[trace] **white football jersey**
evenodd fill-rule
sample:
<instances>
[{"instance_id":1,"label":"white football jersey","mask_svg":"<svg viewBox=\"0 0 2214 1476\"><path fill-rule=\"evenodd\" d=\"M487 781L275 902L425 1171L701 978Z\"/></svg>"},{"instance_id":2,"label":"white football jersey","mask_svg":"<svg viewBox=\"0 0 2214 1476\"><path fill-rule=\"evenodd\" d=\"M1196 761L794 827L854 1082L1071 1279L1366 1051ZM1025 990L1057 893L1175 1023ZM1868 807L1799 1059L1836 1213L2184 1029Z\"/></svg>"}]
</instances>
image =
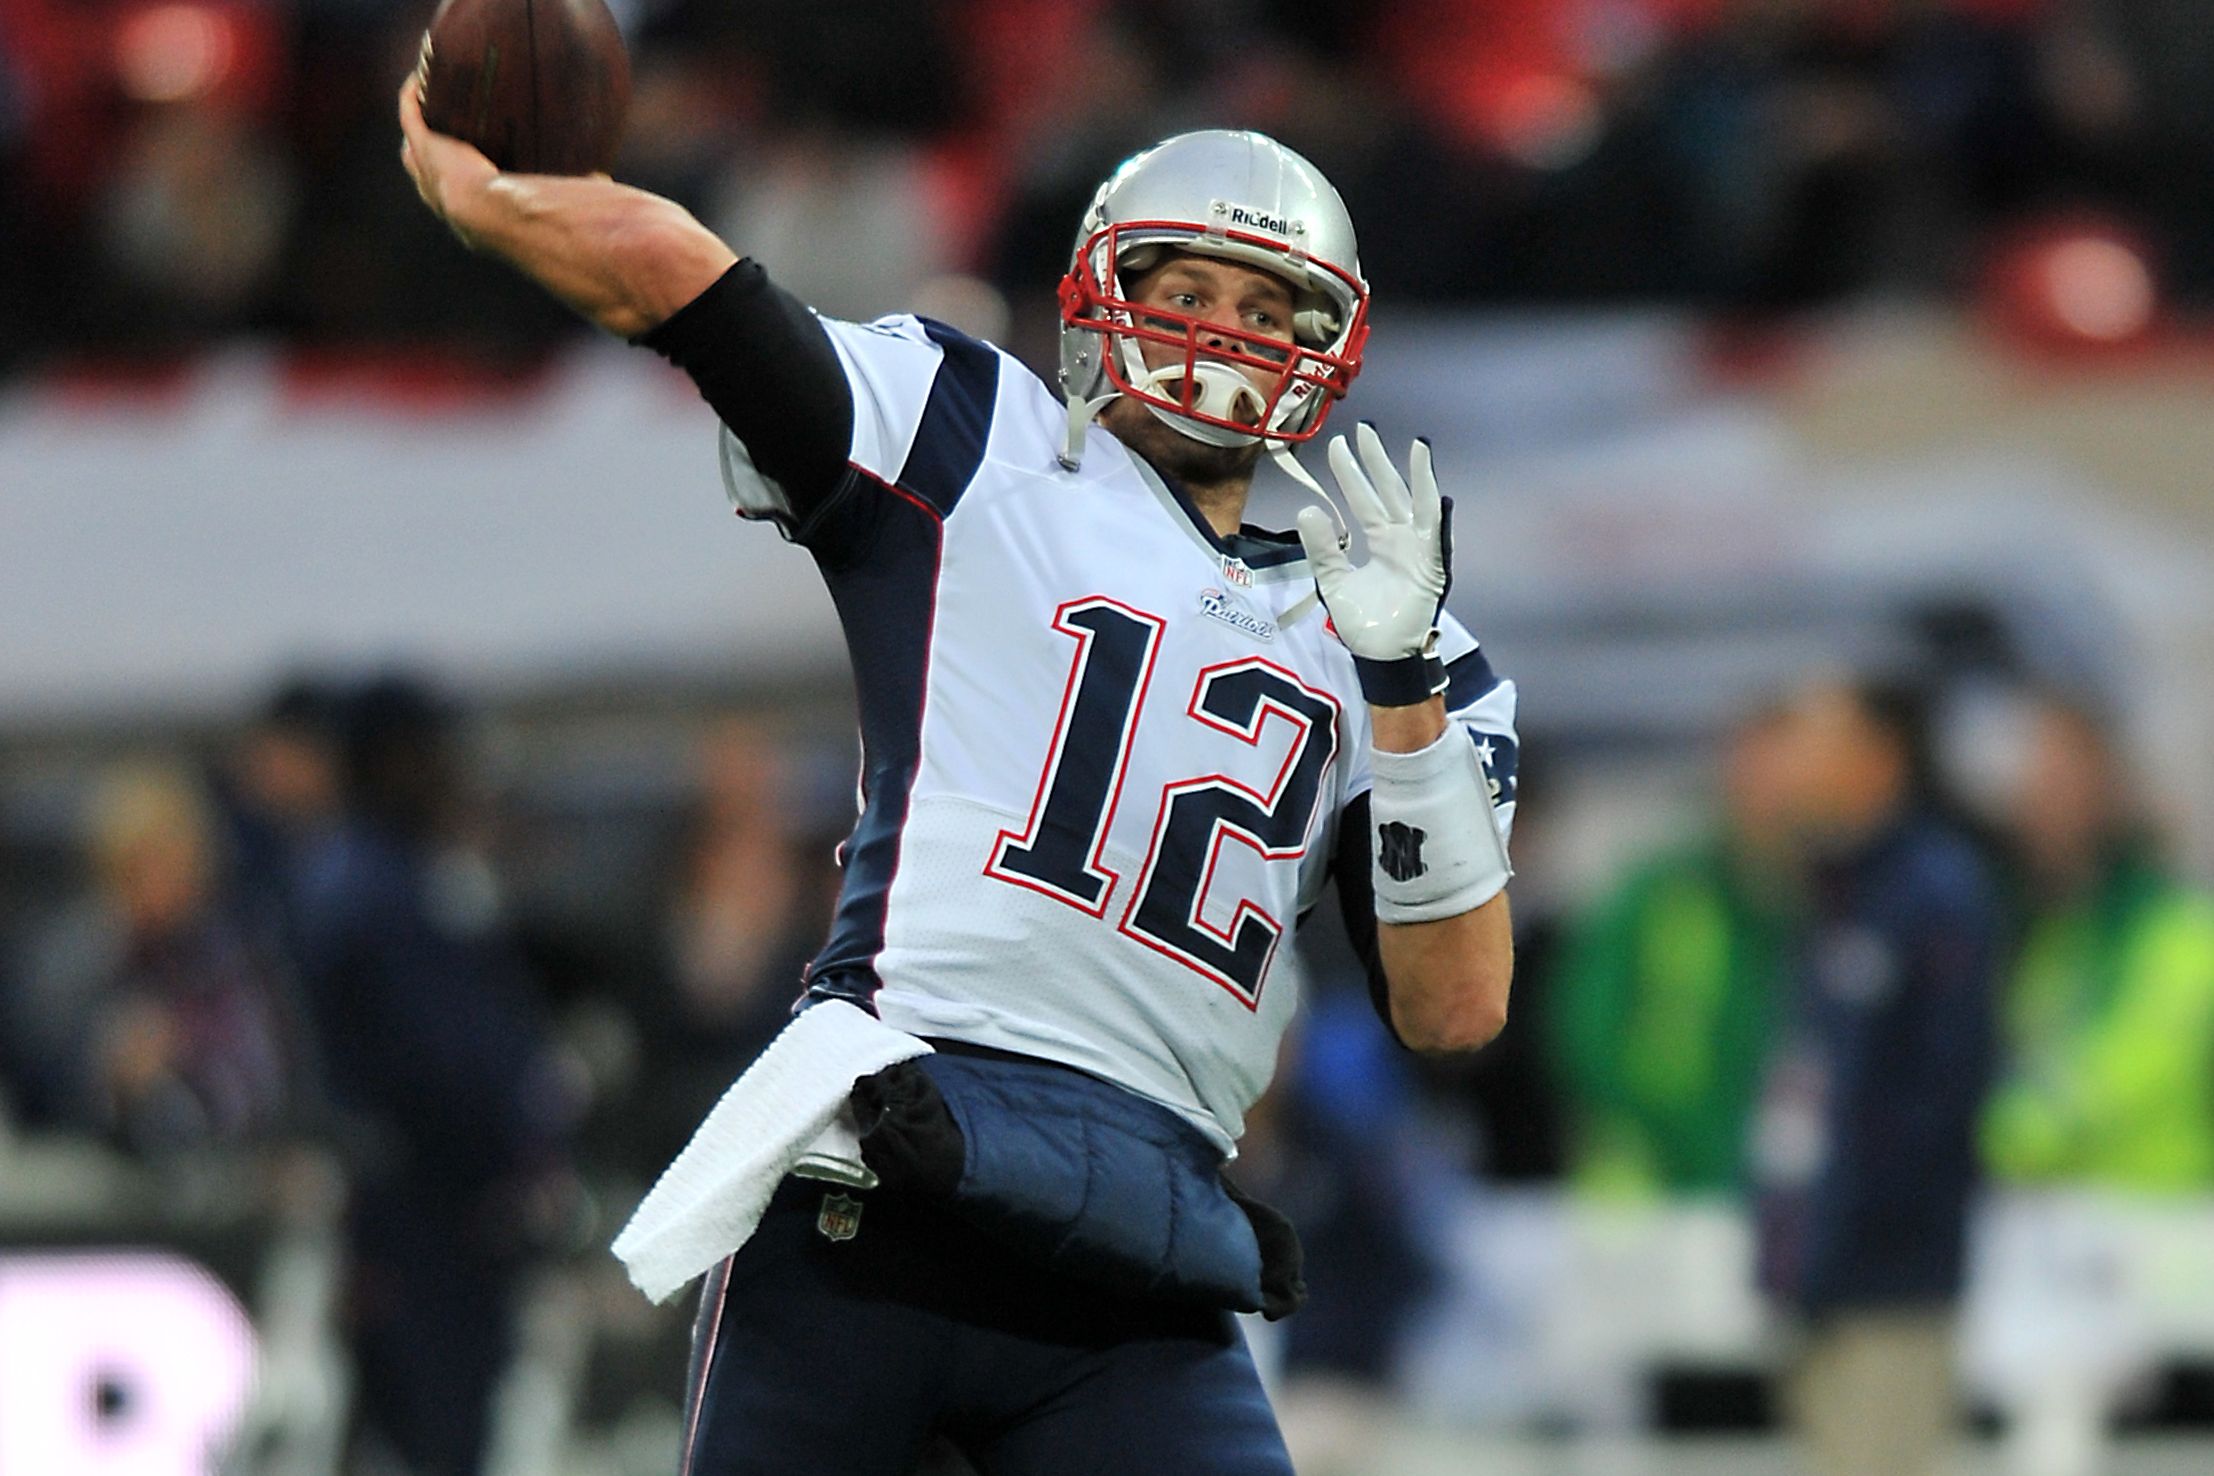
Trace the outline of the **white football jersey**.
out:
<instances>
[{"instance_id":1,"label":"white football jersey","mask_svg":"<svg viewBox=\"0 0 2214 1476\"><path fill-rule=\"evenodd\" d=\"M1066 411L1045 385L1012 357L933 322L900 316L861 326L823 319L854 392L855 416L848 476L833 497L799 514L725 430L725 484L742 515L774 519L815 554L841 615L856 675L864 752L861 817L843 853L844 881L832 935L809 971L812 990L860 1001L897 1028L1068 1064L1172 1108L1228 1152L1269 1076L1301 988L1289 935L1331 879L1344 810L1370 787L1370 724L1350 656L1328 625L1297 538L1218 537L1176 489L1096 425L1077 472L1056 460ZM1447 701L1484 756L1503 828L1514 812L1514 693L1448 616L1441 651L1453 680Z\"/></svg>"}]
</instances>

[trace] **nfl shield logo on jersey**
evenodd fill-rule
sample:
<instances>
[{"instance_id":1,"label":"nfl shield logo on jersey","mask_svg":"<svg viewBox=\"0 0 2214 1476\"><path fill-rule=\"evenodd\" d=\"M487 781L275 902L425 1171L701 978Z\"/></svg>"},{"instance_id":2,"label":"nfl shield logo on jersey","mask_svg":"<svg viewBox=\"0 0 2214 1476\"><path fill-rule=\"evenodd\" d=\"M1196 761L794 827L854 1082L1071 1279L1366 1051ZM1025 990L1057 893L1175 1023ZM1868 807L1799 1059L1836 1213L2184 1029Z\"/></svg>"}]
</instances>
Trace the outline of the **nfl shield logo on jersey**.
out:
<instances>
[{"instance_id":1,"label":"nfl shield logo on jersey","mask_svg":"<svg viewBox=\"0 0 2214 1476\"><path fill-rule=\"evenodd\" d=\"M835 1242L850 1241L857 1235L862 1206L860 1201L844 1194L832 1193L825 1195L817 1218L817 1230L826 1238Z\"/></svg>"}]
</instances>

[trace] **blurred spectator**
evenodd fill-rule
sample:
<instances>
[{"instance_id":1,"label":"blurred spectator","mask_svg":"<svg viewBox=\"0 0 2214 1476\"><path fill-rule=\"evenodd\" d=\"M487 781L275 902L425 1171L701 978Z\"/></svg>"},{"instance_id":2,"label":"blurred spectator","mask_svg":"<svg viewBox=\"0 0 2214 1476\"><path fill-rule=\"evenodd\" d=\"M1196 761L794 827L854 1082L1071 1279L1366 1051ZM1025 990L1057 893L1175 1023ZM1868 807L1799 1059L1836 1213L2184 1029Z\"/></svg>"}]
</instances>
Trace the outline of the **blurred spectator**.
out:
<instances>
[{"instance_id":1,"label":"blurred spectator","mask_svg":"<svg viewBox=\"0 0 2214 1476\"><path fill-rule=\"evenodd\" d=\"M1695 239L1684 260L1704 266L1706 291L1738 306L1795 309L1874 289L1927 291L1960 285L1984 234L1998 217L2108 186L2113 140L2131 126L2126 81L2090 33L2072 20L2055 21L2056 50L2048 56L2026 19L1931 3L1867 5L1834 0L1747 0L1726 6L1716 24L1694 30L1664 58L1639 123L1663 140L1661 164Z\"/></svg>"},{"instance_id":2,"label":"blurred spectator","mask_svg":"<svg viewBox=\"0 0 2214 1476\"><path fill-rule=\"evenodd\" d=\"M49 926L13 999L7 1028L35 1124L99 1131L147 1154L261 1142L284 1128L299 1087L279 972L219 890L221 863L212 809L188 773L172 766L114 770L102 780L93 799L88 841L95 885L92 895Z\"/></svg>"},{"instance_id":3,"label":"blurred spectator","mask_svg":"<svg viewBox=\"0 0 2214 1476\"><path fill-rule=\"evenodd\" d=\"M458 250L449 233L423 211L405 175L395 167L392 108L396 83L416 64L427 6L395 15L387 6L307 6L297 15L300 74L290 116L292 148L299 160L300 198L281 264L259 313L276 332L301 345L442 348L476 371L525 369L537 355L587 332L579 319L498 261Z\"/></svg>"},{"instance_id":4,"label":"blurred spectator","mask_svg":"<svg viewBox=\"0 0 2214 1476\"><path fill-rule=\"evenodd\" d=\"M961 117L965 104L962 69L946 5L933 0L751 0L741 10L747 43L760 57L769 92L764 121L772 125L729 160L725 197L709 215L710 224L808 304L829 315L862 320L913 307L925 285L954 266L951 201L934 185L930 144Z\"/></svg>"},{"instance_id":5,"label":"blurred spectator","mask_svg":"<svg viewBox=\"0 0 2214 1476\"><path fill-rule=\"evenodd\" d=\"M2000 922L1992 885L1980 855L1939 818L1921 696L1906 687L1819 681L1794 694L1780 728L1786 816L1808 860L1808 917L1764 1086L1755 1139L1761 1286L1798 1322L1798 1348L1788 1378L1789 1407L1820 1476L1930 1476L1946 1458L1955 1416L1953 1337L1975 1168L1974 1125L1988 1076Z\"/></svg>"},{"instance_id":6,"label":"blurred spectator","mask_svg":"<svg viewBox=\"0 0 2214 1476\"><path fill-rule=\"evenodd\" d=\"M279 9L260 0L116 1L94 5L57 5L48 0L16 0L4 21L24 105L20 197L31 235L24 266L50 275L43 301L28 305L24 330L56 335L70 346L164 347L253 324L269 295L297 190L294 158L276 123L291 69Z\"/></svg>"},{"instance_id":7,"label":"blurred spectator","mask_svg":"<svg viewBox=\"0 0 2214 1476\"><path fill-rule=\"evenodd\" d=\"M1466 1176L1487 1187L1557 1185L1567 1172L1570 1129L1548 1030L1571 900L1555 850L1557 813L1542 788L1547 770L1534 773L1521 765L1519 751L1509 763L1517 805L1514 852L1518 872L1513 917L1517 1023L1479 1051L1457 1056L1416 1057L1412 1067L1421 1077L1429 1108L1426 1117Z\"/></svg>"},{"instance_id":8,"label":"blurred spectator","mask_svg":"<svg viewBox=\"0 0 2214 1476\"><path fill-rule=\"evenodd\" d=\"M2202 1193L2214 1188L2214 900L2175 877L2133 810L2127 780L2098 715L2051 700L2036 711L2029 761L2020 779L2010 830L2024 869L2028 917L2003 1013L2004 1055L2000 1083L1984 1119L1985 1158L1997 1178L2021 1185L2072 1185L2135 1193Z\"/></svg>"},{"instance_id":9,"label":"blurred spectator","mask_svg":"<svg viewBox=\"0 0 2214 1476\"><path fill-rule=\"evenodd\" d=\"M131 135L98 212L99 251L109 278L100 290L103 337L127 324L134 339L205 334L251 323L271 284L296 194L287 157L252 121L231 110L181 105L153 112Z\"/></svg>"},{"instance_id":10,"label":"blurred spectator","mask_svg":"<svg viewBox=\"0 0 2214 1476\"><path fill-rule=\"evenodd\" d=\"M1302 1243L1308 1300L1281 1328L1281 1385L1272 1392L1297 1469L1318 1476L1366 1469L1378 1430L1388 1421L1399 1356L1408 1324L1441 1273L1423 1230L1442 1167L1422 1151L1414 1063L1379 1024L1354 959L1335 943L1336 921L1322 917L1303 928L1301 948L1318 949L1301 1025L1287 1041L1282 1068L1259 1109L1249 1116L1234 1177L1244 1190L1281 1209L1293 1222Z\"/></svg>"},{"instance_id":11,"label":"blurred spectator","mask_svg":"<svg viewBox=\"0 0 2214 1476\"><path fill-rule=\"evenodd\" d=\"M2146 1211L2184 1203L2214 1185L2214 902L2173 875L2136 811L2128 777L2098 712L2049 696L2034 703L2007 828L2021 872L2024 934L2003 1010L2001 1076L1982 1123L1985 1164L2013 1190L1984 1250L1996 1266L2034 1266L2035 1281L2010 1283L2007 1303L1984 1314L2006 1319L1980 1374L2005 1418L2005 1466L2020 1476L2091 1476L2108 1468L2107 1427L2156 1372L2143 1307L2132 1304L2133 1268L2149 1259L2136 1229Z\"/></svg>"},{"instance_id":12,"label":"blurred spectator","mask_svg":"<svg viewBox=\"0 0 2214 1476\"><path fill-rule=\"evenodd\" d=\"M780 747L756 726L736 719L715 727L700 745L698 808L664 924L667 991L640 1020L647 1062L641 1076L648 1098L633 1110L638 1162L658 1167L674 1156L711 1106L786 1022L801 992L804 967L826 933L836 883L828 841L813 848L804 804L795 801L795 774Z\"/></svg>"},{"instance_id":13,"label":"blurred spectator","mask_svg":"<svg viewBox=\"0 0 2214 1476\"><path fill-rule=\"evenodd\" d=\"M1785 979L1792 901L1785 824L1784 718L1770 709L1741 722L1724 740L1719 826L1713 834L1640 863L1576 925L1557 976L1542 990L1562 1081L1576 1119L1574 1173L1582 1188L1605 1195L1733 1195L1745 1187L1747 1131Z\"/></svg>"},{"instance_id":14,"label":"blurred spectator","mask_svg":"<svg viewBox=\"0 0 2214 1476\"><path fill-rule=\"evenodd\" d=\"M2084 97L2099 115L2126 111L2130 127L2115 132L2106 156L2133 181L2159 236L2166 264L2181 289L2203 303L2214 290L2214 194L2204 188L2208 159L2214 157L2214 33L2198 0L2132 0L2128 3L2060 7L2064 37L2081 34L2094 48L2058 47L2053 72L2056 95Z\"/></svg>"},{"instance_id":15,"label":"blurred spectator","mask_svg":"<svg viewBox=\"0 0 2214 1476\"><path fill-rule=\"evenodd\" d=\"M23 1066L16 1025L27 960L24 955L23 932L27 910L22 885L26 859L14 816L0 803L0 1144L4 1144L12 1128L20 1120L24 1105Z\"/></svg>"},{"instance_id":16,"label":"blurred spectator","mask_svg":"<svg viewBox=\"0 0 2214 1476\"><path fill-rule=\"evenodd\" d=\"M782 285L825 314L860 321L909 308L927 283L948 270L951 227L930 187L924 159L916 145L896 139L866 139L823 132L785 136L771 149L743 158L731 173L728 203L711 217L711 226L769 269ZM839 242L837 251L821 250L825 241Z\"/></svg>"},{"instance_id":17,"label":"blurred spectator","mask_svg":"<svg viewBox=\"0 0 2214 1476\"><path fill-rule=\"evenodd\" d=\"M311 1012L337 1107L350 1118L356 1184L350 1214L352 1340L364 1423L418 1476L469 1476L480 1468L492 1389L512 1350L517 1292L535 1246L559 1228L568 1131L578 1108L501 918L496 880L466 844L454 716L422 686L385 678L348 698L340 722L345 819L309 856L299 894L303 968Z\"/></svg>"},{"instance_id":18,"label":"blurred spectator","mask_svg":"<svg viewBox=\"0 0 2214 1476\"><path fill-rule=\"evenodd\" d=\"M1467 297L1491 282L1498 271L1490 221L1500 212L1474 161L1448 145L1412 106L1388 63L1379 64L1367 44L1372 18L1358 9L1318 6L1298 0L1201 6L1123 0L1099 7L1075 45L1064 84L1049 90L1035 119L987 257L995 281L1014 303L1015 332L1041 333L1056 323L1050 290L1068 266L1077 228L1098 181L1129 155L1179 128L1245 126L1269 133L1312 160L1341 190L1359 230L1363 272L1396 302ZM1037 362L1050 362L1050 340L1018 337L1014 346Z\"/></svg>"},{"instance_id":19,"label":"blurred spectator","mask_svg":"<svg viewBox=\"0 0 2214 1476\"><path fill-rule=\"evenodd\" d=\"M45 244L25 205L29 188L27 159L30 131L29 75L20 45L14 42L6 10L0 8L0 198L11 202L10 208L0 212L0 259L10 263L10 270L0 274L0 375L5 373L43 337L38 288L50 269L32 255Z\"/></svg>"},{"instance_id":20,"label":"blurred spectator","mask_svg":"<svg viewBox=\"0 0 2214 1476\"><path fill-rule=\"evenodd\" d=\"M298 943L296 890L304 857L337 824L340 808L340 780L336 742L337 694L319 682L301 677L283 685L237 739L214 785L228 831L231 873L243 907L289 955Z\"/></svg>"},{"instance_id":21,"label":"blurred spectator","mask_svg":"<svg viewBox=\"0 0 2214 1476\"><path fill-rule=\"evenodd\" d=\"M616 173L622 179L700 210L735 159L746 153L750 131L758 127L761 90L751 68L725 48L701 46L688 38L651 29L633 38L632 99Z\"/></svg>"},{"instance_id":22,"label":"blurred spectator","mask_svg":"<svg viewBox=\"0 0 2214 1476\"><path fill-rule=\"evenodd\" d=\"M1158 139L1164 119L1184 121L1173 98L1170 70L1174 31L1149 31L1108 13L1095 16L1074 48L1081 60L1065 68L1063 84L1048 89L1039 100L1040 112L1018 149L997 229L985 253L991 278L1013 305L1010 347L1034 363L1053 363L1058 320L1052 293L1068 267L1082 216L1100 182L1124 158Z\"/></svg>"}]
</instances>

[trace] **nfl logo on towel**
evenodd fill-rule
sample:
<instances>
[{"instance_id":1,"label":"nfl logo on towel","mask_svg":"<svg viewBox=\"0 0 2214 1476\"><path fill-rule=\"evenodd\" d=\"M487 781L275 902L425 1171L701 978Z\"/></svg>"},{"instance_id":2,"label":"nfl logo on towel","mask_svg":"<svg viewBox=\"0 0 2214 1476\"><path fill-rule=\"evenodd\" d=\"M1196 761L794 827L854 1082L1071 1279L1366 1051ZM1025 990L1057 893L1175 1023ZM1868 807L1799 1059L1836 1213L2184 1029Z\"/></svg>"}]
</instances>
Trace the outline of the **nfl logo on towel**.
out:
<instances>
[{"instance_id":1,"label":"nfl logo on towel","mask_svg":"<svg viewBox=\"0 0 2214 1476\"><path fill-rule=\"evenodd\" d=\"M862 1209L862 1202L844 1194L833 1193L825 1195L817 1218L817 1230L830 1241L848 1241L856 1236Z\"/></svg>"}]
</instances>

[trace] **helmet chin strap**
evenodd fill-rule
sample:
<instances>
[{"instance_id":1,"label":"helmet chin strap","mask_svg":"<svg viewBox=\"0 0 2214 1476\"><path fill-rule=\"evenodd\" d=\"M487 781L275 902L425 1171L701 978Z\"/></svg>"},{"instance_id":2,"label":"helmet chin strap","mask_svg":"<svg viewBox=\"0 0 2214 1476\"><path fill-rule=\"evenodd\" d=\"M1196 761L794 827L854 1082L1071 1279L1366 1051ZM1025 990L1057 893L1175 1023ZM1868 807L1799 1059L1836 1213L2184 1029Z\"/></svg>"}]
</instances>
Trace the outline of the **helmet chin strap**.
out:
<instances>
[{"instance_id":1,"label":"helmet chin strap","mask_svg":"<svg viewBox=\"0 0 2214 1476\"><path fill-rule=\"evenodd\" d=\"M1072 472L1079 470L1088 428L1109 403L1119 397L1119 391L1112 391L1089 400L1072 395L1067 402L1067 421L1063 448L1057 459L1062 468Z\"/></svg>"},{"instance_id":2,"label":"helmet chin strap","mask_svg":"<svg viewBox=\"0 0 2214 1476\"><path fill-rule=\"evenodd\" d=\"M1337 544L1341 550L1350 546L1350 529L1335 500L1297 459L1288 443L1276 442L1269 448L1270 459L1299 487L1320 501L1329 514L1336 531ZM1318 584L1280 616L1279 624L1287 628L1303 619L1320 605L1320 589Z\"/></svg>"}]
</instances>

